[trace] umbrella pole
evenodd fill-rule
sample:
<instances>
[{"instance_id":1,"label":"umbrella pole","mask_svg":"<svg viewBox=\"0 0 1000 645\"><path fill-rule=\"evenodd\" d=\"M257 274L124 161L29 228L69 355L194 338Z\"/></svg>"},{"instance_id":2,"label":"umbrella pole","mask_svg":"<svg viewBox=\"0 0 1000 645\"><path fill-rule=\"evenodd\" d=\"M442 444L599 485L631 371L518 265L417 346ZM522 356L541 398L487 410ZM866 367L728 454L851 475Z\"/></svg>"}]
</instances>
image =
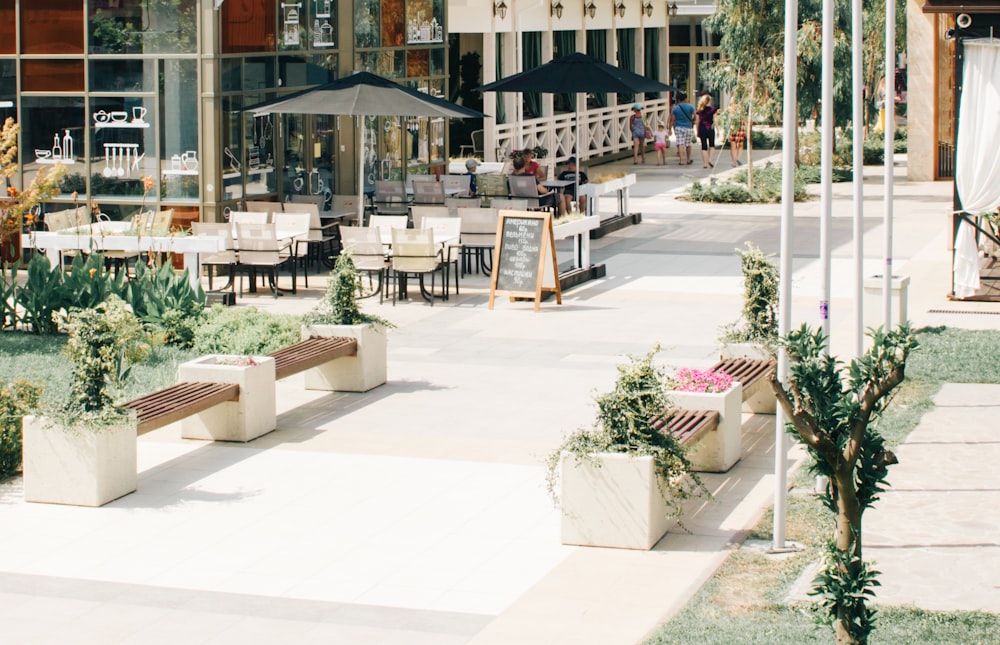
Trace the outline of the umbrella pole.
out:
<instances>
[{"instance_id":1,"label":"umbrella pole","mask_svg":"<svg viewBox=\"0 0 1000 645\"><path fill-rule=\"evenodd\" d=\"M365 225L364 218L364 205L365 201L364 186L364 133L365 129L364 125L364 116L360 116L361 125L359 137L358 162L358 187L359 191L358 202L358 225L362 227Z\"/></svg>"},{"instance_id":2,"label":"umbrella pole","mask_svg":"<svg viewBox=\"0 0 1000 645\"><path fill-rule=\"evenodd\" d=\"M573 96L575 112L575 125L576 135L574 141L574 155L576 158L576 165L577 169L574 175L574 195L573 199L579 203L579 175L581 171L581 165L582 161L580 157L580 117L578 93L574 93ZM590 199L586 203L585 215L589 215L590 207Z\"/></svg>"}]
</instances>

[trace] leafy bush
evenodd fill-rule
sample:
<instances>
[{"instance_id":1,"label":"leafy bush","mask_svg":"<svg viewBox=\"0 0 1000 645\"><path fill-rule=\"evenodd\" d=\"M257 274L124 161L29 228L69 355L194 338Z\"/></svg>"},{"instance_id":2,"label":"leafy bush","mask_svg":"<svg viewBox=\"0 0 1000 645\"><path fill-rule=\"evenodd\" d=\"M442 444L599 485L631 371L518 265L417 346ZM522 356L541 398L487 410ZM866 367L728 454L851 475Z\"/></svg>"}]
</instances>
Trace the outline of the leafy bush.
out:
<instances>
[{"instance_id":1,"label":"leafy bush","mask_svg":"<svg viewBox=\"0 0 1000 645\"><path fill-rule=\"evenodd\" d=\"M0 384L0 480L20 470L22 455L21 418L37 409L41 394L41 388L27 381L19 380L9 385Z\"/></svg>"},{"instance_id":2,"label":"leafy bush","mask_svg":"<svg viewBox=\"0 0 1000 645\"><path fill-rule=\"evenodd\" d=\"M137 317L145 324L162 330L164 342L189 347L193 344L195 329L202 319L206 300L206 296L200 285L196 288L191 286L188 270L178 275L169 263L165 263L157 269L148 269L143 263L137 263L135 278L124 284L120 295L132 308Z\"/></svg>"},{"instance_id":3,"label":"leafy bush","mask_svg":"<svg viewBox=\"0 0 1000 645\"><path fill-rule=\"evenodd\" d=\"M744 249L740 250L744 295L741 319L722 328L721 341L726 344L741 343L755 343L774 352L776 347L778 328L778 320L777 316L779 277L777 268L768 256L751 242L747 241Z\"/></svg>"},{"instance_id":4,"label":"leafy bush","mask_svg":"<svg viewBox=\"0 0 1000 645\"><path fill-rule=\"evenodd\" d=\"M355 295L360 291L360 278L349 252L342 252L338 257L327 284L324 300L315 308L303 316L303 322L308 325L318 324L339 325L377 324L383 327L393 327L391 323L377 316L361 312Z\"/></svg>"},{"instance_id":5,"label":"leafy bush","mask_svg":"<svg viewBox=\"0 0 1000 645\"><path fill-rule=\"evenodd\" d=\"M203 323L195 329L193 346L196 352L203 354L228 354L251 355L265 354L295 343L301 340L301 320L298 316L273 314L253 308L226 308L216 304L208 311Z\"/></svg>"},{"instance_id":6,"label":"leafy bush","mask_svg":"<svg viewBox=\"0 0 1000 645\"><path fill-rule=\"evenodd\" d=\"M712 177L706 186L696 181L687 188L681 198L691 201L725 203L778 203L781 198L781 167L770 164L754 169L754 185L752 191L747 185L747 170L743 169L736 171L729 180L719 181ZM809 197L799 173L796 173L795 190L795 201L805 201Z\"/></svg>"},{"instance_id":7,"label":"leafy bush","mask_svg":"<svg viewBox=\"0 0 1000 645\"><path fill-rule=\"evenodd\" d=\"M782 130L764 129L756 125L752 130L751 136L752 146L756 149L776 150L782 148Z\"/></svg>"}]
</instances>

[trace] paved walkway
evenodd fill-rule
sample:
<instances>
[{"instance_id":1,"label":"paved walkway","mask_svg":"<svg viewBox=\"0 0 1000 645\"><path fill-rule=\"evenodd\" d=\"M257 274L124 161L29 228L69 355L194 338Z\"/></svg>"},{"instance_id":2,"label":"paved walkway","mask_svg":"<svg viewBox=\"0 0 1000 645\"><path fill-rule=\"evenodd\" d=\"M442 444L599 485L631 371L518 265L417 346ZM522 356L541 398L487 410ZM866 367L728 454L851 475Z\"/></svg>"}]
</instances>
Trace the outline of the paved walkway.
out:
<instances>
[{"instance_id":1,"label":"paved walkway","mask_svg":"<svg viewBox=\"0 0 1000 645\"><path fill-rule=\"evenodd\" d=\"M590 172L638 171L631 209L643 213L643 222L594 242L594 258L607 266L607 278L569 290L561 307L547 301L536 314L529 303L500 301L487 310L488 279L469 275L458 298L430 307L420 301L364 305L399 325L390 332L389 384L362 395L303 392L301 376L280 382L278 430L246 446L181 441L175 426L144 435L139 441L139 491L97 510L24 503L18 480L0 486L0 620L11 643L258 643L632 645L685 603L759 517L773 496L773 416L746 416L744 458L730 473L705 477L718 501L691 506L684 521L691 533L674 530L651 552L561 546L557 512L545 493L542 460L566 432L592 421L592 394L608 387L624 354L643 354L659 341L667 365L705 367L716 359L718 328L737 318L741 305L739 259L734 250L750 239L770 253L778 249L779 207L688 204L672 199L681 186L709 170L625 163ZM918 324L997 328L994 304L947 302L949 184L907 184L900 173L896 191L896 270L911 276L909 315ZM962 547L990 558L997 548L983 526L990 517L954 518L948 540L896 531L900 514L912 513L900 476L901 505L887 499L867 526L894 526L869 554L926 553L929 562ZM814 321L818 298L818 202L796 207L793 318ZM850 186L838 186L834 228L833 350L844 355L850 346ZM937 476L936 463L915 455L935 432L948 432L959 444L935 444L936 455L966 448L955 432L922 428L900 452L902 469L914 469L913 487L929 497L926 508L954 508L955 485L917 483L920 475ZM998 491L988 479L989 443L954 458L979 464L960 480L972 510L998 507ZM967 432L994 419L995 390L962 389ZM307 311L323 294L316 279L298 297L247 297L242 303L285 311ZM866 273L874 273L881 264L881 205L872 200L865 219ZM956 587L955 605L972 607L996 588L985 589L997 576L971 575ZM908 571L884 569L882 600L924 604L937 599L893 596ZM877 198L879 170L873 170L867 196Z\"/></svg>"}]
</instances>

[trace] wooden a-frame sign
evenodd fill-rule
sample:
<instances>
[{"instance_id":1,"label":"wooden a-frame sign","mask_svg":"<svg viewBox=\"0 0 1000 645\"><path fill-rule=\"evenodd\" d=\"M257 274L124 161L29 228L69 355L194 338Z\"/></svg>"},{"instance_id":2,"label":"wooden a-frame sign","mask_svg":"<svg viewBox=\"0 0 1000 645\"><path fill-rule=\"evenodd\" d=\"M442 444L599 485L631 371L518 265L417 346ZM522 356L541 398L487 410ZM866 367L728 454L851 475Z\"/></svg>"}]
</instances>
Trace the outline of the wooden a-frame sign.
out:
<instances>
[{"instance_id":1,"label":"wooden a-frame sign","mask_svg":"<svg viewBox=\"0 0 1000 645\"><path fill-rule=\"evenodd\" d=\"M551 213L547 211L524 211L502 210L499 214L494 261L491 274L489 309L493 309L495 295L507 294L512 302L516 298L534 298L534 311L538 312L543 292L555 292L557 304L561 304L561 288L559 280Z\"/></svg>"}]
</instances>

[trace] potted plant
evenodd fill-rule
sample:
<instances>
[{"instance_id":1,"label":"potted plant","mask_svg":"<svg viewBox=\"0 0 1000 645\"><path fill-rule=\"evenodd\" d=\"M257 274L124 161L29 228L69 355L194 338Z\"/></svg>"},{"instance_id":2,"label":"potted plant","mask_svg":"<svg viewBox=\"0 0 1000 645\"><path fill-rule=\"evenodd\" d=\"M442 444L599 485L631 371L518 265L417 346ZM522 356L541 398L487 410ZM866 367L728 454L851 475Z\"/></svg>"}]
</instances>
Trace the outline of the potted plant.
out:
<instances>
[{"instance_id":1,"label":"potted plant","mask_svg":"<svg viewBox=\"0 0 1000 645\"><path fill-rule=\"evenodd\" d=\"M69 334L66 351L73 365L70 396L66 402L45 416L25 416L23 420L23 458L24 492L26 501L92 506L100 506L135 490L137 481L136 443L137 427L135 416L114 404L110 390L126 378L129 365L144 351L144 334L140 323L119 298L112 297L93 308L72 311L64 322Z\"/></svg>"},{"instance_id":2,"label":"potted plant","mask_svg":"<svg viewBox=\"0 0 1000 645\"><path fill-rule=\"evenodd\" d=\"M654 418L671 412L664 374L651 363L658 347L643 357L631 357L630 363L618 366L618 376L613 390L596 398L598 412L594 427L574 431L547 459L547 480L550 493L559 499L562 513L562 543L567 544L643 549L653 547L681 514L683 501L695 496L707 496L708 492L693 472L685 449L668 433L661 433L654 426Z\"/></svg>"},{"instance_id":3,"label":"potted plant","mask_svg":"<svg viewBox=\"0 0 1000 645\"><path fill-rule=\"evenodd\" d=\"M742 386L727 374L710 370L699 370L682 367L673 378L669 398L676 407L695 410L713 410L719 412L720 416L717 429L707 434L692 447L688 456L694 470L712 472L727 472L742 456L742 420L741 416Z\"/></svg>"},{"instance_id":4,"label":"potted plant","mask_svg":"<svg viewBox=\"0 0 1000 645\"><path fill-rule=\"evenodd\" d=\"M312 311L303 316L302 339L317 336L351 337L358 341L357 356L340 358L327 364L305 372L306 389L359 392L365 392L386 382L387 342L386 330L394 325L379 317L361 312L356 297L360 287L360 276L349 253L344 250L338 257L327 283L325 299Z\"/></svg>"},{"instance_id":5,"label":"potted plant","mask_svg":"<svg viewBox=\"0 0 1000 645\"><path fill-rule=\"evenodd\" d=\"M748 240L744 249L740 250L744 292L743 307L740 319L723 327L720 338L722 359L741 357L767 359L774 358L777 349L778 323L777 311L778 301L778 270L767 255Z\"/></svg>"}]
</instances>

